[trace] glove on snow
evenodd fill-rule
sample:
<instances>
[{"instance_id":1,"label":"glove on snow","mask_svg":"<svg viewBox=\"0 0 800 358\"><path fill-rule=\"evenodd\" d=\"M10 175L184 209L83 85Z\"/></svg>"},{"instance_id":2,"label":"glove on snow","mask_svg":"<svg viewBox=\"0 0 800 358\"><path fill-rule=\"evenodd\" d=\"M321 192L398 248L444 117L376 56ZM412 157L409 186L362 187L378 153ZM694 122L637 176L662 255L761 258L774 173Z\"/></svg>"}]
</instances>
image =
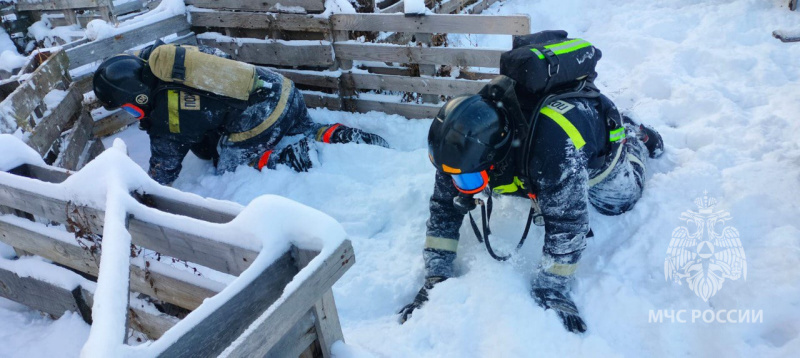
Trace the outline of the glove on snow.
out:
<instances>
[{"instance_id":1,"label":"glove on snow","mask_svg":"<svg viewBox=\"0 0 800 358\"><path fill-rule=\"evenodd\" d=\"M426 278L425 283L416 296L413 302L403 307L398 313L400 315L399 319L399 323L402 324L406 322L411 316L413 311L421 306L428 301L428 290L432 289L434 285L439 283L447 279L446 277L437 276L434 276Z\"/></svg>"},{"instance_id":2,"label":"glove on snow","mask_svg":"<svg viewBox=\"0 0 800 358\"><path fill-rule=\"evenodd\" d=\"M577 308L573 301L568 296L557 290L552 288L534 288L531 293L537 303L542 307L546 309L552 309L557 312L567 330L574 333L582 333L586 331L587 327L585 323L580 316Z\"/></svg>"},{"instance_id":3,"label":"glove on snow","mask_svg":"<svg viewBox=\"0 0 800 358\"><path fill-rule=\"evenodd\" d=\"M277 164L284 164L299 172L305 172L313 166L309 154L309 146L308 139L305 138L297 142L284 148L279 153L272 153L266 167L271 169L275 168Z\"/></svg>"}]
</instances>

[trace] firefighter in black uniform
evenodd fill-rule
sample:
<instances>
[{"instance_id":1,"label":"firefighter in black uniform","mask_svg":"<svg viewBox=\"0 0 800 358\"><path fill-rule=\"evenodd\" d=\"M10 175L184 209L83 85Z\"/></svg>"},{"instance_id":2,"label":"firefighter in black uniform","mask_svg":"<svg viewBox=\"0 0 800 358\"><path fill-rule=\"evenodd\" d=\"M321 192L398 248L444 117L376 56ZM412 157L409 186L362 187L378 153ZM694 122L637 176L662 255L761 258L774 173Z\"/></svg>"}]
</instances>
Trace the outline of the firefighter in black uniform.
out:
<instances>
[{"instance_id":1,"label":"firefighter in black uniform","mask_svg":"<svg viewBox=\"0 0 800 358\"><path fill-rule=\"evenodd\" d=\"M94 91L99 101L107 108L122 108L140 120L140 127L146 130L151 140L150 176L160 184L170 185L179 175L182 160L190 150L202 159L214 160L218 173L235 170L239 165L249 165L258 169L273 168L278 164L285 164L298 171L307 171L312 165L308 155L314 140L327 143L364 143L388 147L387 142L379 136L339 124L325 125L313 122L309 115L301 93L295 87L292 81L277 73L261 67L255 67L256 87L245 101L191 87L180 82L166 82L153 75L147 60L157 47L174 45L155 44L136 55L123 54L112 57L103 62L96 71L93 79ZM230 57L215 48L202 47L189 49L226 58ZM276 147L286 136L302 135L304 139L280 148ZM226 68L217 68L219 81L227 81Z\"/></svg>"},{"instance_id":2,"label":"firefighter in black uniform","mask_svg":"<svg viewBox=\"0 0 800 358\"><path fill-rule=\"evenodd\" d=\"M574 273L590 232L588 209L590 204L604 215L617 215L631 209L643 192L647 157L654 158L661 154L663 145L660 135L650 128L633 123L629 118L621 116L610 100L602 95L566 98L548 103L541 108L535 131L529 147L525 147L514 127L515 117L531 118L537 98L524 94L517 99L520 87L504 98L489 94L492 83L478 95L456 97L445 104L431 126L428 139L430 159L436 168L434 193L430 200L430 217L427 223L427 236L423 253L426 271L425 283L413 302L400 311L400 322L405 322L414 310L427 301L427 291L437 283L453 276L453 262L456 256L460 228L465 214L475 206L463 208L459 199L479 193L520 195L534 200L544 221L545 231L543 254L538 273L533 280L531 294L540 306L557 311L567 329L573 332L583 332L587 328L569 294ZM493 83L514 82L500 75Z\"/></svg>"}]
</instances>

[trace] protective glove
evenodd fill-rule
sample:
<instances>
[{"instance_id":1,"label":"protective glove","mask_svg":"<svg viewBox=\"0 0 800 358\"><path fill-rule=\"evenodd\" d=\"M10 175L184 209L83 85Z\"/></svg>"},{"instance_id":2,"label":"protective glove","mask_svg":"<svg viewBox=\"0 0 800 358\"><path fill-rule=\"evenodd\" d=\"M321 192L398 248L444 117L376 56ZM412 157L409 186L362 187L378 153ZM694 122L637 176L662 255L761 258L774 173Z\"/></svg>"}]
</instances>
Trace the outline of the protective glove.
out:
<instances>
[{"instance_id":1,"label":"protective glove","mask_svg":"<svg viewBox=\"0 0 800 358\"><path fill-rule=\"evenodd\" d=\"M426 278L425 283L418 293L415 297L413 302L403 307L398 313L400 315L399 319L399 323L402 324L406 322L411 316L413 311L421 306L428 301L428 290L432 289L434 285L439 283L447 279L446 277L436 276Z\"/></svg>"},{"instance_id":2,"label":"protective glove","mask_svg":"<svg viewBox=\"0 0 800 358\"><path fill-rule=\"evenodd\" d=\"M277 164L284 164L292 168L298 172L305 172L312 167L312 162L309 153L310 150L308 140L305 138L284 148L276 153L272 153L267 164L267 168L274 169Z\"/></svg>"},{"instance_id":3,"label":"protective glove","mask_svg":"<svg viewBox=\"0 0 800 358\"><path fill-rule=\"evenodd\" d=\"M545 309L552 309L557 312L567 330L574 333L582 333L586 331L587 327L585 323L580 316L577 308L573 301L568 296L553 288L533 288L531 293L537 303Z\"/></svg>"}]
</instances>

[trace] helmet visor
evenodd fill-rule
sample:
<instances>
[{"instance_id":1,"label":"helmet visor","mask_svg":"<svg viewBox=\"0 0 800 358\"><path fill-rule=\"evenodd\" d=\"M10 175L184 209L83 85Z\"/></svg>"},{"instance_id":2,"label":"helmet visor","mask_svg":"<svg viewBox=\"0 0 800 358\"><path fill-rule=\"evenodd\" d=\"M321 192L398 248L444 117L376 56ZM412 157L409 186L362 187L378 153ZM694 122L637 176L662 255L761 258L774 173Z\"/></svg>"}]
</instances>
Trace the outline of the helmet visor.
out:
<instances>
[{"instance_id":1,"label":"helmet visor","mask_svg":"<svg viewBox=\"0 0 800 358\"><path fill-rule=\"evenodd\" d=\"M123 105L122 104L122 109L137 119L140 120L144 117L144 111L140 108L139 107L132 104L127 103Z\"/></svg>"},{"instance_id":2,"label":"helmet visor","mask_svg":"<svg viewBox=\"0 0 800 358\"><path fill-rule=\"evenodd\" d=\"M451 174L455 187L461 192L467 194L475 194L483 190L488 184L489 178L487 173L485 170L480 172L459 174Z\"/></svg>"}]
</instances>

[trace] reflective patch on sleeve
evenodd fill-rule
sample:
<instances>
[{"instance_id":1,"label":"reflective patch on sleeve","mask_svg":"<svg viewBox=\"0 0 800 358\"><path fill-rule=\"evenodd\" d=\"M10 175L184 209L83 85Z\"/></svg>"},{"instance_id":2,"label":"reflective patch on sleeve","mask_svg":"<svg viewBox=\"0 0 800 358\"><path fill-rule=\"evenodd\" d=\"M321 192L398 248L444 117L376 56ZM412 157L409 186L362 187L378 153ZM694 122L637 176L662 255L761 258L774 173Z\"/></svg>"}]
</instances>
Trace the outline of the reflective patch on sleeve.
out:
<instances>
[{"instance_id":1,"label":"reflective patch on sleeve","mask_svg":"<svg viewBox=\"0 0 800 358\"><path fill-rule=\"evenodd\" d=\"M540 112L554 121L562 128L572 141L576 149L582 148L586 143L582 136L575 126L565 117L559 113L555 110L548 106L548 107L543 108Z\"/></svg>"},{"instance_id":2,"label":"reflective patch on sleeve","mask_svg":"<svg viewBox=\"0 0 800 358\"><path fill-rule=\"evenodd\" d=\"M549 104L547 107L548 107L559 113L563 115L564 114L575 107L576 106L562 100L558 100Z\"/></svg>"},{"instance_id":3,"label":"reflective patch on sleeve","mask_svg":"<svg viewBox=\"0 0 800 358\"><path fill-rule=\"evenodd\" d=\"M446 251L456 252L458 245L458 240L439 237L431 236L427 236L425 243L425 248L430 249L434 249Z\"/></svg>"},{"instance_id":4,"label":"reflective patch on sleeve","mask_svg":"<svg viewBox=\"0 0 800 358\"><path fill-rule=\"evenodd\" d=\"M547 272L555 275L564 276L572 276L575 272L577 268L577 264L568 264L554 263L546 269Z\"/></svg>"}]
</instances>

